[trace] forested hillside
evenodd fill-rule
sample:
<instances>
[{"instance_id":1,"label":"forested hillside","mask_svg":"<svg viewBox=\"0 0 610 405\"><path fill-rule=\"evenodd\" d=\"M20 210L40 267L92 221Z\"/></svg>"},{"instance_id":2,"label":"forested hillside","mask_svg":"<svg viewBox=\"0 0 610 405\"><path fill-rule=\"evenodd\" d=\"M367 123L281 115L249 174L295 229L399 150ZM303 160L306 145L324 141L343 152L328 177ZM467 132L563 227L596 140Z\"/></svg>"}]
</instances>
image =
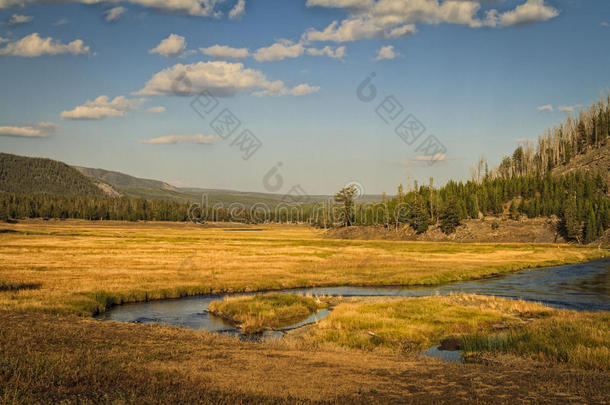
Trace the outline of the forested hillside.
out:
<instances>
[{"instance_id":1,"label":"forested hillside","mask_svg":"<svg viewBox=\"0 0 610 405\"><path fill-rule=\"evenodd\" d=\"M497 168L490 170L484 158L480 159L472 171L472 179L466 183L451 181L441 188L434 188L432 178L429 185L420 186L416 182L409 192L404 192L403 186L399 186L397 196L376 206L355 206L351 223L367 225L379 218L386 226L407 224L420 233L426 232L430 226L438 224L445 233L452 234L464 219L481 217L486 215L505 216L514 219L524 216L531 218L556 216L561 219L563 235L569 240L588 243L600 237L610 226L610 200L608 196L608 166L602 162L609 162L603 151L607 151L610 139L610 97L606 97L581 111L576 118L570 117L565 122L539 137L537 146L519 147L509 156L505 157ZM317 225L327 226L331 212L317 219Z\"/></svg>"},{"instance_id":2,"label":"forested hillside","mask_svg":"<svg viewBox=\"0 0 610 405\"><path fill-rule=\"evenodd\" d=\"M69 165L49 159L24 157L10 154L0 153L0 191L12 193L34 194L41 193L76 196L74 195L83 195L95 197L101 197L105 194L96 186L94 182Z\"/></svg>"},{"instance_id":3,"label":"forested hillside","mask_svg":"<svg viewBox=\"0 0 610 405\"><path fill-rule=\"evenodd\" d=\"M334 204L325 203L323 196L314 197L306 204L300 205L296 211L276 208L284 205L280 195L231 192L219 190L178 189L160 181L140 179L120 173L96 169L78 168L81 172L60 162L0 154L0 206L0 219L35 217L135 220L164 220L183 221L189 218L189 203L202 201L200 193L209 194L208 212L200 216L209 221L234 221L254 223L268 221L289 222L306 222L324 228L352 225L383 225L387 228L409 227L419 235L434 227L452 235L464 220L482 218L488 216L511 219L547 217L560 224L558 231L567 240L586 243L596 240L610 228L610 200L608 194L608 150L610 146L610 98L606 97L539 137L537 145L521 146L504 158L498 167L490 169L482 157L472 169L472 179L466 182L451 181L439 188L434 186L432 178L427 185L414 184L407 190L401 185L394 197L375 202L366 199L350 200L349 193L338 193ZM105 197L95 182L114 187L123 196ZM266 213L249 209L263 202L272 210ZM243 209L228 206L233 202L240 202ZM217 203L216 208L212 213L209 208Z\"/></svg>"},{"instance_id":4,"label":"forested hillside","mask_svg":"<svg viewBox=\"0 0 610 405\"><path fill-rule=\"evenodd\" d=\"M608 144L610 136L610 94L585 109L581 110L577 117L568 117L565 122L547 131L537 139L537 146L519 147L511 155L504 158L498 169L492 172L491 177L499 177L508 178L514 176L545 173L558 167L568 165L573 159L587 154ZM604 168L607 175L608 166Z\"/></svg>"},{"instance_id":5,"label":"forested hillside","mask_svg":"<svg viewBox=\"0 0 610 405\"><path fill-rule=\"evenodd\" d=\"M606 97L581 111L576 118L570 117L562 124L540 136L536 146L519 146L510 156L506 156L497 168L490 169L484 158L479 159L472 171L472 179L466 183L451 181L441 188L434 187L432 178L427 186L415 184L406 192L401 184L396 196L379 204L355 204L347 221L342 214L337 222L336 210L329 206L315 218L315 223L322 227L332 226L343 221L344 225L366 225L381 224L398 228L406 225L422 235L432 226L439 226L445 234L452 234L464 220L491 216L518 219L525 216L529 218L546 217L558 217L561 221L559 230L567 240L588 243L600 238L610 226L610 200L608 196L608 152L610 136L610 97ZM345 200L344 195L339 194L341 202Z\"/></svg>"}]
</instances>

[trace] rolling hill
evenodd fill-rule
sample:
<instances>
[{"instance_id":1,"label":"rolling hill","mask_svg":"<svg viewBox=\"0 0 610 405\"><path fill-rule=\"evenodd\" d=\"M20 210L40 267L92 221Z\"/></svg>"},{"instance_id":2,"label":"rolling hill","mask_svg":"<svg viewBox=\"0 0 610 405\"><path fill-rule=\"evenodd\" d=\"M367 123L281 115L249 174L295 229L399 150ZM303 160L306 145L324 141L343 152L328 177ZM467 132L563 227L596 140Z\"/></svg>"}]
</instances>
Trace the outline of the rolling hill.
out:
<instances>
[{"instance_id":1,"label":"rolling hill","mask_svg":"<svg viewBox=\"0 0 610 405\"><path fill-rule=\"evenodd\" d=\"M136 198L151 200L166 200L184 203L201 201L202 195L206 195L210 205L221 203L226 207L233 203L239 203L250 206L263 203L273 208L284 201L284 195L258 192L244 192L231 190L188 187L180 188L158 180L140 178L116 171L78 166L70 166L62 162L44 158L36 158L0 153L0 191L15 193L31 194L44 193L62 195L79 195ZM329 200L333 196L323 195L314 195L307 198L307 202L316 203ZM381 195L365 195L358 200L362 202L374 202L381 201Z\"/></svg>"},{"instance_id":2,"label":"rolling hill","mask_svg":"<svg viewBox=\"0 0 610 405\"><path fill-rule=\"evenodd\" d=\"M4 153L0 153L0 191L29 194L43 193L63 195L84 195L101 197L105 194L93 181L74 168L64 163L50 159L26 157Z\"/></svg>"}]
</instances>

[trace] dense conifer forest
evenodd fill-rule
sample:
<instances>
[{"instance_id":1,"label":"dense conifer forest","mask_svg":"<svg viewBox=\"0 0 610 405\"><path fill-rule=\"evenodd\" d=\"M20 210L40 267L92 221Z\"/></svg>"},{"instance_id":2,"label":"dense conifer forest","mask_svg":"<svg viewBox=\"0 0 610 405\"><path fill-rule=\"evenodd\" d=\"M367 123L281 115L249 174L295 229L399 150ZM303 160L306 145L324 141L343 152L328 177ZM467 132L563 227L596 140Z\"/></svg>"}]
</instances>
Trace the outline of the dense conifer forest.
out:
<instances>
[{"instance_id":1,"label":"dense conifer forest","mask_svg":"<svg viewBox=\"0 0 610 405\"><path fill-rule=\"evenodd\" d=\"M484 216L504 216L516 220L521 218L554 217L561 219L561 232L570 240L587 243L599 238L610 226L610 202L607 185L608 167L604 172L576 171L559 176L551 174L553 169L568 164L575 157L608 145L610 137L610 96L607 96L539 137L536 145L519 146L511 155L504 158L498 167L490 169L484 158L480 158L472 170L472 179L466 182L451 181L439 188L434 186L432 178L427 186L416 183L407 191L400 185L395 196L387 198L378 203L360 203L350 200L349 194L339 193L335 201L319 204L301 204L296 210L289 204L266 211L260 207L228 206L219 208L207 207L201 213L201 207L190 204L163 200L132 199L121 197L106 197L93 181L68 165L47 159L27 158L0 153L0 220L28 218L75 218L93 220L143 220L184 221L196 217L207 221L276 222L308 222L315 226L324 227L358 225L410 226L418 233L423 233L437 223L446 234L453 233L463 220L480 218Z\"/></svg>"}]
</instances>

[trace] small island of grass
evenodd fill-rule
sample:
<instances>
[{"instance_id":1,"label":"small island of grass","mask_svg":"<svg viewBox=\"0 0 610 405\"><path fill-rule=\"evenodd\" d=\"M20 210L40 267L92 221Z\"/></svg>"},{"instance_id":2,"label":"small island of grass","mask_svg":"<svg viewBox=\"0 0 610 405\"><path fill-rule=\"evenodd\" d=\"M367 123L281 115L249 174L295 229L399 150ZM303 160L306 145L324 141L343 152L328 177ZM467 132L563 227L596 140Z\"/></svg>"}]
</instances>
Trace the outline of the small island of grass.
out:
<instances>
[{"instance_id":1,"label":"small island of grass","mask_svg":"<svg viewBox=\"0 0 610 405\"><path fill-rule=\"evenodd\" d=\"M288 326L304 320L308 317L328 305L315 298L288 294L272 293L243 297L234 297L212 302L209 306L208 312L214 315L229 321L240 327L243 333L249 334L262 332L266 329L276 329Z\"/></svg>"}]
</instances>

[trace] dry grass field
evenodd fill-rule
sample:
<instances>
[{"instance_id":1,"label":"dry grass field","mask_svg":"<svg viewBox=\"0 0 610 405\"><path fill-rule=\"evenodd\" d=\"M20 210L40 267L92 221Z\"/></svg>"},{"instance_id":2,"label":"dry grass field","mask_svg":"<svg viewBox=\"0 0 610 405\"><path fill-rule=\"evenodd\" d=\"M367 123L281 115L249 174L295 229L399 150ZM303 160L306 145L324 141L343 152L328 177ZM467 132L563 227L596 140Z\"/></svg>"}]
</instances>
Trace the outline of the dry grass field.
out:
<instances>
[{"instance_id":1,"label":"dry grass field","mask_svg":"<svg viewBox=\"0 0 610 405\"><path fill-rule=\"evenodd\" d=\"M138 403L276 404L285 403L318 404L491 403L497 404L534 403L548 404L567 403L605 404L609 399L608 373L559 365L550 368L547 364L506 356L495 356L481 363L469 364L442 363L435 360L404 355L293 347L287 344L255 344L181 328L96 321L72 316L57 316L28 312L0 311L0 403Z\"/></svg>"},{"instance_id":2,"label":"dry grass field","mask_svg":"<svg viewBox=\"0 0 610 405\"><path fill-rule=\"evenodd\" d=\"M322 231L302 226L267 225L258 227L198 226L190 224L65 221L33 221L23 223L2 225L4 232L0 234L0 283L5 291L0 296L0 309L36 310L51 313L93 315L114 304L215 292L274 290L297 287L341 285L401 285L436 284L452 281L479 278L525 268L587 261L607 255L607 250L571 245L497 244L461 244L457 243L337 240L325 239Z\"/></svg>"},{"instance_id":3,"label":"dry grass field","mask_svg":"<svg viewBox=\"0 0 610 405\"><path fill-rule=\"evenodd\" d=\"M270 290L304 286L429 284L483 277L528 267L580 262L602 257L607 251L571 245L475 244L344 240L327 239L322 231L298 226L274 226L247 227L225 224L201 227L189 224L62 221L30 221L2 225L0 235L0 403L367 403L556 403L560 402L607 403L610 395L608 370L603 367L608 352L606 332L607 317L556 311L534 304L461 295L415 299L333 301L334 311L326 320L277 342L249 343L204 332L157 325L138 325L94 320L88 317L114 304L210 292ZM464 334L478 358L476 363L450 364L414 356L415 350L454 334ZM568 337L559 349L576 356L574 361L563 361L562 357L538 356L540 339L526 327L545 321L542 330ZM516 326L514 339L493 346L503 328ZM573 344L583 337L595 352L594 356ZM586 325L582 335L574 334L579 325Z\"/></svg>"}]
</instances>

